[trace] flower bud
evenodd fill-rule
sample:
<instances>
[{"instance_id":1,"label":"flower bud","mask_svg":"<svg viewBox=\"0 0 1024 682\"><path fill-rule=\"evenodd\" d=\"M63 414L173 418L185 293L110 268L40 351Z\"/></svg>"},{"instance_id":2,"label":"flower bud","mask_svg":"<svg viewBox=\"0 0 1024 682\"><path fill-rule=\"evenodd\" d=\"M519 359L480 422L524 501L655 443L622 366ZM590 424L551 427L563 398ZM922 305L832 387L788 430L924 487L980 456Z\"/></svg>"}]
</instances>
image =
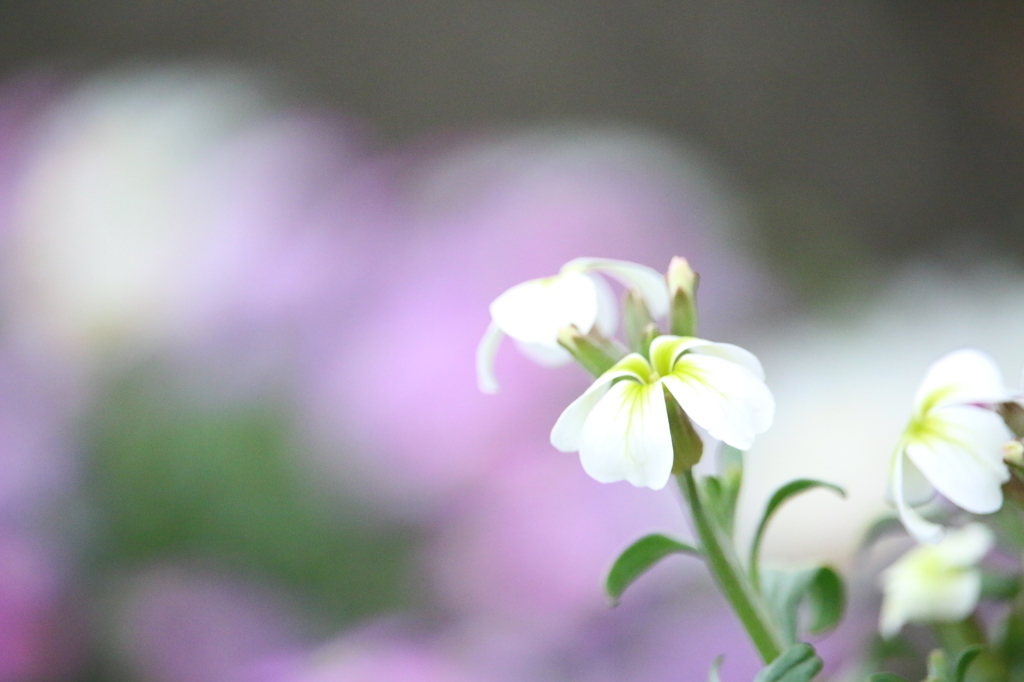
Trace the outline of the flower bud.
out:
<instances>
[{"instance_id":1,"label":"flower bud","mask_svg":"<svg viewBox=\"0 0 1024 682\"><path fill-rule=\"evenodd\" d=\"M688 261L684 258L676 256L671 261L666 275L670 298L670 328L672 334L680 336L695 336L697 323L696 292L699 280L699 276L690 267Z\"/></svg>"},{"instance_id":2,"label":"flower bud","mask_svg":"<svg viewBox=\"0 0 1024 682\"><path fill-rule=\"evenodd\" d=\"M600 376L609 369L626 354L624 349L617 343L601 335L596 329L587 334L583 334L575 325L561 328L558 337L558 344L566 349L579 364L594 376Z\"/></svg>"},{"instance_id":3,"label":"flower bud","mask_svg":"<svg viewBox=\"0 0 1024 682\"><path fill-rule=\"evenodd\" d=\"M1002 447L1003 459L1007 464L1019 469L1024 469L1024 443L1016 439L1005 442Z\"/></svg>"},{"instance_id":4,"label":"flower bud","mask_svg":"<svg viewBox=\"0 0 1024 682\"><path fill-rule=\"evenodd\" d=\"M1024 436L1024 406L1016 402L1004 402L999 404L998 409L998 413L1002 417L1008 428L1019 438Z\"/></svg>"}]
</instances>

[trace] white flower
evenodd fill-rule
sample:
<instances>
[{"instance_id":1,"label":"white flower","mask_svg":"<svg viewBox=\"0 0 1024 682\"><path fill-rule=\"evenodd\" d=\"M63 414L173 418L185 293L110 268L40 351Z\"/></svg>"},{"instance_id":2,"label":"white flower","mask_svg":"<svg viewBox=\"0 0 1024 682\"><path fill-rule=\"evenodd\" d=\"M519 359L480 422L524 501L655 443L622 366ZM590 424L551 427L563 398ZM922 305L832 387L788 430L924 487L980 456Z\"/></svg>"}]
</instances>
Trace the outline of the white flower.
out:
<instances>
[{"instance_id":1,"label":"white flower","mask_svg":"<svg viewBox=\"0 0 1024 682\"><path fill-rule=\"evenodd\" d=\"M551 366L563 364L571 360L569 353L558 344L559 331L574 324L584 335L594 328L606 336L613 335L617 326L616 301L607 282L594 274L598 272L613 277L628 287L638 289L650 311L656 318L666 316L669 306L669 297L664 275L646 266L619 260L591 258L579 258L566 263L555 276L527 281L510 288L493 301L490 307L492 321L478 347L477 354L477 371L480 390L492 394L499 388L494 374L494 361L500 341L505 334L515 340L521 351L539 364Z\"/></svg>"},{"instance_id":2,"label":"white flower","mask_svg":"<svg viewBox=\"0 0 1024 682\"><path fill-rule=\"evenodd\" d=\"M887 638L895 636L906 622L954 622L966 618L975 608L981 592L981 573L975 566L994 546L994 535L984 524L972 523L948 534L940 543L933 545L920 545L906 554L882 574L884 596L879 625L881 634Z\"/></svg>"},{"instance_id":3,"label":"white flower","mask_svg":"<svg viewBox=\"0 0 1024 682\"><path fill-rule=\"evenodd\" d=\"M665 486L671 474L673 462L673 449L664 390L668 390L692 421L706 430L712 436L742 450L749 449L755 435L768 429L774 417L774 400L764 381L764 373L757 358L743 348L694 338L666 335L655 338L650 348L651 361L636 353L629 354L596 380L585 393L566 408L551 431L551 443L562 452L578 451L585 471L599 482L628 481L634 485L659 489Z\"/></svg>"},{"instance_id":4,"label":"white flower","mask_svg":"<svg viewBox=\"0 0 1024 682\"><path fill-rule=\"evenodd\" d=\"M1002 505L1002 485L1010 476L1003 461L1002 445L1013 437L1001 418L990 406L1012 399L1013 393L1003 385L1000 371L991 358L977 350L963 349L948 354L931 365L915 397L913 416L900 441L891 466L892 492L901 519L909 532L921 542L937 542L942 536L942 527L926 520L910 506L907 499L911 487L932 487L956 505L972 513L983 514L997 511Z\"/></svg>"}]
</instances>

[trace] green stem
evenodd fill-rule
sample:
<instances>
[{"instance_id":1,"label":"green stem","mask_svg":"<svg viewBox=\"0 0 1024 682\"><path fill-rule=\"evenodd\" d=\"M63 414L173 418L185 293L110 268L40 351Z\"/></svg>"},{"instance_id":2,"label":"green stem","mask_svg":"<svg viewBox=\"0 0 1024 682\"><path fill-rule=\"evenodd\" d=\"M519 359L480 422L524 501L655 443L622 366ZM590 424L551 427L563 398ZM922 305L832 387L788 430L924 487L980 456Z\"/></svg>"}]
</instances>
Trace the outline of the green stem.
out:
<instances>
[{"instance_id":1,"label":"green stem","mask_svg":"<svg viewBox=\"0 0 1024 682\"><path fill-rule=\"evenodd\" d=\"M726 538L705 509L692 473L688 470L677 475L679 487L689 507L694 529L699 539L706 563L717 584L743 624L764 662L769 663L779 656L784 644L763 602L743 570L730 541Z\"/></svg>"}]
</instances>

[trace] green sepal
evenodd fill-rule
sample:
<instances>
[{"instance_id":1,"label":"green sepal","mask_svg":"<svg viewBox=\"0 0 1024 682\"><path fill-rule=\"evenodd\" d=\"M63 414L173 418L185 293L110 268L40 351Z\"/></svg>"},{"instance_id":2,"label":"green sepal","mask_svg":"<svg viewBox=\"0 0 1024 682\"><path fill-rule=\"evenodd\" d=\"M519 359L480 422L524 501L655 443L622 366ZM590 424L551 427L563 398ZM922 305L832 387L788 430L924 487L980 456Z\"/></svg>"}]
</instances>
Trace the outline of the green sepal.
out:
<instances>
[{"instance_id":1,"label":"green sepal","mask_svg":"<svg viewBox=\"0 0 1024 682\"><path fill-rule=\"evenodd\" d=\"M720 655L714 659L709 669L708 676L708 682L721 682L720 674L720 670L724 659L724 655Z\"/></svg>"},{"instance_id":2,"label":"green sepal","mask_svg":"<svg viewBox=\"0 0 1024 682\"><path fill-rule=\"evenodd\" d=\"M751 545L748 565L752 579L756 586L760 577L759 564L760 549L768 523L780 506L790 499L804 492L817 488L825 488L833 491L842 497L846 496L845 490L837 485L812 479L797 479L784 485L775 492L768 502L760 520Z\"/></svg>"},{"instance_id":3,"label":"green sepal","mask_svg":"<svg viewBox=\"0 0 1024 682\"><path fill-rule=\"evenodd\" d=\"M762 591L775 616L781 632L787 643L796 643L800 636L800 613L802 605L806 605L807 615L806 631L810 634L822 634L835 628L842 620L846 603L844 583L836 571L826 566L794 572L767 570L762 573Z\"/></svg>"},{"instance_id":4,"label":"green sepal","mask_svg":"<svg viewBox=\"0 0 1024 682\"><path fill-rule=\"evenodd\" d=\"M618 342L604 337L595 329L585 335L574 325L560 329L558 337L558 343L569 352L580 365L595 377L602 375L626 355L626 351Z\"/></svg>"},{"instance_id":5,"label":"green sepal","mask_svg":"<svg viewBox=\"0 0 1024 682\"><path fill-rule=\"evenodd\" d=\"M960 652L952 669L952 677L949 682L965 682L967 671L970 666L977 658L981 654L985 651L985 646L980 644L971 646Z\"/></svg>"},{"instance_id":6,"label":"green sepal","mask_svg":"<svg viewBox=\"0 0 1024 682\"><path fill-rule=\"evenodd\" d=\"M623 325L625 329L628 345L631 351L636 352L647 358L650 343L657 334L657 327L641 293L635 289L629 289L626 294L623 306Z\"/></svg>"},{"instance_id":7,"label":"green sepal","mask_svg":"<svg viewBox=\"0 0 1024 682\"><path fill-rule=\"evenodd\" d=\"M624 591L643 574L665 557L675 554L686 554L698 557L702 556L700 550L688 544L661 534L650 534L636 541L618 557L609 572L606 581L606 592L616 604Z\"/></svg>"},{"instance_id":8,"label":"green sepal","mask_svg":"<svg viewBox=\"0 0 1024 682\"><path fill-rule=\"evenodd\" d=\"M823 669L823 660L817 656L813 647L806 643L798 643L789 647L778 657L756 675L753 682L809 682Z\"/></svg>"},{"instance_id":9,"label":"green sepal","mask_svg":"<svg viewBox=\"0 0 1024 682\"><path fill-rule=\"evenodd\" d=\"M708 507L718 524L729 537L733 536L736 508L742 483L743 467L743 452L722 442L718 456L720 474L707 476L703 479L702 484Z\"/></svg>"},{"instance_id":10,"label":"green sepal","mask_svg":"<svg viewBox=\"0 0 1024 682\"><path fill-rule=\"evenodd\" d=\"M666 277L670 298L670 329L672 334L679 336L692 336L696 335L697 321L696 293L700 277L690 267L686 258L674 257L670 263Z\"/></svg>"},{"instance_id":11,"label":"green sepal","mask_svg":"<svg viewBox=\"0 0 1024 682\"><path fill-rule=\"evenodd\" d=\"M672 473L677 474L685 473L700 461L703 453L703 442L695 430L689 418L668 389L663 385L663 392L665 397L674 455Z\"/></svg>"}]
</instances>

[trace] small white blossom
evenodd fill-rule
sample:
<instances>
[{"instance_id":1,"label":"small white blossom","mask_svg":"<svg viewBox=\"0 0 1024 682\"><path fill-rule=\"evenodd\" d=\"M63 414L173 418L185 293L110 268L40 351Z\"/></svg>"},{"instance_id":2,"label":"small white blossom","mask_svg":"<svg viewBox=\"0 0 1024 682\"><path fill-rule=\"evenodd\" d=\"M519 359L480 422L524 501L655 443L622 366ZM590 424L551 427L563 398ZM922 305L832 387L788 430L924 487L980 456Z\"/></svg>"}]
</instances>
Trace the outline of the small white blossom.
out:
<instances>
[{"instance_id":1,"label":"small white blossom","mask_svg":"<svg viewBox=\"0 0 1024 682\"><path fill-rule=\"evenodd\" d=\"M629 481L632 485L661 489L670 478L673 462L673 448L664 390L668 390L692 421L706 430L711 436L742 450L749 449L755 435L768 429L774 417L774 400L764 381L763 369L755 356L740 347L693 338L667 335L655 338L650 347L650 361L636 353L629 354L596 380L584 394L565 409L552 430L551 443L562 452L578 452L585 471L599 482Z\"/></svg>"},{"instance_id":2,"label":"small white blossom","mask_svg":"<svg viewBox=\"0 0 1024 682\"><path fill-rule=\"evenodd\" d=\"M909 532L921 542L936 542L942 538L942 527L926 520L909 505L907 497L913 481L922 477L936 490L960 508L979 515L999 510L1003 502L1001 486L1010 476L1004 461L1002 447L1012 436L1002 419L992 408L996 404L1011 399L1013 393L1004 386L999 368L991 358L977 350L963 349L948 354L931 365L915 397L913 415L900 441L891 466L892 492L901 519Z\"/></svg>"},{"instance_id":3,"label":"small white blossom","mask_svg":"<svg viewBox=\"0 0 1024 682\"><path fill-rule=\"evenodd\" d=\"M981 589L981 575L976 564L994 547L993 533L983 524L973 523L950 533L939 543L934 545L919 545L901 558L883 573L882 581L884 596L879 625L881 634L887 638L894 637L907 622L954 622L967 618L977 605Z\"/></svg>"},{"instance_id":4,"label":"small white blossom","mask_svg":"<svg viewBox=\"0 0 1024 682\"><path fill-rule=\"evenodd\" d=\"M649 310L656 318L666 316L669 306L669 297L664 275L649 267L625 261L594 258L577 258L565 264L557 275L528 281L510 288L495 299L490 306L491 322L477 349L477 372L480 391L493 394L499 388L494 373L494 363L499 343L505 335L515 340L521 351L539 364L553 366L567 363L573 358L558 342L558 334L564 328L574 325L585 335L595 328L606 337L614 334L618 324L615 298L607 282L595 273L607 275L640 292Z\"/></svg>"}]
</instances>

